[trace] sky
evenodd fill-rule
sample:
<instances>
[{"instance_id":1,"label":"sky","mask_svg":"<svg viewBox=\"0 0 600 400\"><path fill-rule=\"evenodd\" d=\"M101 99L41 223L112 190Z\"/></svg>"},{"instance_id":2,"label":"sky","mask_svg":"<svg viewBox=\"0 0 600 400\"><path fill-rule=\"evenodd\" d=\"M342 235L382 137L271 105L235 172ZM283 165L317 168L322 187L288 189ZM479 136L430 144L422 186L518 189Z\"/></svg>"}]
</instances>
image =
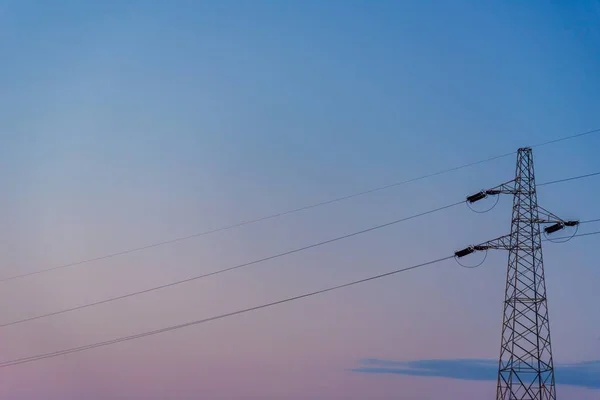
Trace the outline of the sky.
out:
<instances>
[{"instance_id":1,"label":"sky","mask_svg":"<svg viewBox=\"0 0 600 400\"><path fill-rule=\"evenodd\" d=\"M600 2L594 1L297 1L56 1L0 0L0 187L0 276L9 277L235 224L510 152L520 147L600 128ZM147 338L3 369L0 397L13 400L190 399L450 399L494 398L507 254L497 250L477 269L462 269L453 260L303 300ZM0 362L60 350L208 317L432 260L509 232L511 200L503 196L494 210L480 215L462 206L232 272L79 311L0 328ZM513 178L516 158L511 156L343 201L188 240L16 280L0 282L1 324L132 292L247 262L439 207ZM543 244L558 397L600 400L600 329L596 235L561 244ZM534 149L537 182L600 171L599 133ZM540 205L565 218L600 219L600 185L597 177L543 187L537 192ZM600 231L599 223L582 226L580 232Z\"/></svg>"}]
</instances>

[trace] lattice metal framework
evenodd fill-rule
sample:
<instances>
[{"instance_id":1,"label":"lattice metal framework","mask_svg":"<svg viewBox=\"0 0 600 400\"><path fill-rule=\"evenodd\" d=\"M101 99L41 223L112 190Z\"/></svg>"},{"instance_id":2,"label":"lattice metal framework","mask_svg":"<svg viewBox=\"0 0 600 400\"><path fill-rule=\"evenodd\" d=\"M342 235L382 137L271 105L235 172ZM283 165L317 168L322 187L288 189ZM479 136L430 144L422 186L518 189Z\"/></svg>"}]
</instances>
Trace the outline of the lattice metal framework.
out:
<instances>
[{"instance_id":1,"label":"lattice metal framework","mask_svg":"<svg viewBox=\"0 0 600 400\"><path fill-rule=\"evenodd\" d=\"M507 277L505 295L501 345L497 386L497 400L556 400L556 394L545 280L543 262L541 237L532 151L529 147L518 151L515 181Z\"/></svg>"},{"instance_id":2,"label":"lattice metal framework","mask_svg":"<svg viewBox=\"0 0 600 400\"><path fill-rule=\"evenodd\" d=\"M456 257L463 257L475 251L486 251L490 249L503 249L509 252L503 316L501 346L497 384L496 400L556 400L556 392L551 343L545 280L542 253L541 224L552 224L545 228L546 233L553 233L567 226L576 226L578 221L564 221L538 205L532 152L531 148L520 148L517 153L517 163L515 179L511 181L467 197L467 201L473 203L490 195L509 194L513 195L511 234L455 252Z\"/></svg>"}]
</instances>

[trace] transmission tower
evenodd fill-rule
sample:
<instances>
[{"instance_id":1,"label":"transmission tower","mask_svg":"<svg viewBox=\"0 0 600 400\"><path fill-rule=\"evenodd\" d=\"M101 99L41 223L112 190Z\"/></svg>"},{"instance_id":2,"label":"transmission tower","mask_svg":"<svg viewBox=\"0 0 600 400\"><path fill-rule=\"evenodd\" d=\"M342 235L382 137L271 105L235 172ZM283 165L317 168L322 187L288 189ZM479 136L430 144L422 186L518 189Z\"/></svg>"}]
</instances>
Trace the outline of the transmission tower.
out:
<instances>
[{"instance_id":1,"label":"transmission tower","mask_svg":"<svg viewBox=\"0 0 600 400\"><path fill-rule=\"evenodd\" d=\"M509 252L503 315L501 342L497 383L496 400L556 400L556 393L545 280L542 253L541 223L545 225L544 230L547 235L560 230L567 226L577 226L579 221L565 221L539 206L537 200L533 159L531 148L520 148L517 153L517 161L515 178L494 188L482 191L467 198L467 202L473 203L492 195L509 194L513 196L511 234L455 252L456 257L463 257L476 251L486 251L490 249L503 249Z\"/></svg>"}]
</instances>

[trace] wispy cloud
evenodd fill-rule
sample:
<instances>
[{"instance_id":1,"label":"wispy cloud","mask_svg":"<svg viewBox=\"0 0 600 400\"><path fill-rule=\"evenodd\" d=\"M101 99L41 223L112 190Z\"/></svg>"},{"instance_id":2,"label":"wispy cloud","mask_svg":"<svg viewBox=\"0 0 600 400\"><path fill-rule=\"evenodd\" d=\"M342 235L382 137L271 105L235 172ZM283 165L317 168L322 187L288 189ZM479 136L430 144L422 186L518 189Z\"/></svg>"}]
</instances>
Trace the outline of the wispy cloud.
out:
<instances>
[{"instance_id":1,"label":"wispy cloud","mask_svg":"<svg viewBox=\"0 0 600 400\"><path fill-rule=\"evenodd\" d=\"M365 359L360 362L361 366L351 370L360 373L383 374L393 374L417 376L439 377L462 380L496 380L497 374L498 362L493 360L477 359L420 360L406 362L374 359ZM557 383L561 384L600 389L600 360L570 364L559 364L555 366Z\"/></svg>"}]
</instances>

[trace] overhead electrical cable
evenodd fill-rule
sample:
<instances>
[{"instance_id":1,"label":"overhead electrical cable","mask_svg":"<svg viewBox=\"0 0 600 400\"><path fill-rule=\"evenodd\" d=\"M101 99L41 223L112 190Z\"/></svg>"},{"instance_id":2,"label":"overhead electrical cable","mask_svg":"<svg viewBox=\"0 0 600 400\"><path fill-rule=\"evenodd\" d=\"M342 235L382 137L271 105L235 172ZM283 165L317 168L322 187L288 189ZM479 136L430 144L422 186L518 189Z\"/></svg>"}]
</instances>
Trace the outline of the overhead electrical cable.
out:
<instances>
[{"instance_id":1,"label":"overhead electrical cable","mask_svg":"<svg viewBox=\"0 0 600 400\"><path fill-rule=\"evenodd\" d=\"M177 325L174 325L163 328L132 335L63 350L21 358L4 362L0 362L0 367L7 367L25 363L33 362L49 358L61 356L73 353L133 340L177 330L213 321L251 312L302 299L371 281L394 275L411 270L438 263L446 260L453 259L454 255L425 262L408 267L354 281L299 295L235 311Z\"/></svg>"},{"instance_id":2,"label":"overhead electrical cable","mask_svg":"<svg viewBox=\"0 0 600 400\"><path fill-rule=\"evenodd\" d=\"M128 298L148 293L186 283L216 275L262 263L271 260L325 245L377 230L394 225L420 217L431 214L463 204L463 200L454 203L423 212L382 224L348 234L294 249L230 267L181 280L118 296L90 303L45 314L15 321L3 324L0 324L0 327L5 327L44 318L79 310Z\"/></svg>"},{"instance_id":3,"label":"overhead electrical cable","mask_svg":"<svg viewBox=\"0 0 600 400\"><path fill-rule=\"evenodd\" d=\"M579 233L572 236L566 236L553 238L553 240L567 239L571 238L582 237L591 236L600 234L600 231L593 231L595 232Z\"/></svg>"},{"instance_id":4,"label":"overhead electrical cable","mask_svg":"<svg viewBox=\"0 0 600 400\"><path fill-rule=\"evenodd\" d=\"M450 256L444 257L381 274L376 275L323 289L279 300L210 317L181 324L168 326L163 328L109 340L52 352L0 362L0 368L4 368L26 363L37 362L45 359L52 358L103 347L156 335L186 328L255 311L314 296L360 284L405 272L441 262L455 258L454 254ZM600 234L600 231L582 234L578 234L572 237L588 236Z\"/></svg>"},{"instance_id":5,"label":"overhead electrical cable","mask_svg":"<svg viewBox=\"0 0 600 400\"><path fill-rule=\"evenodd\" d=\"M593 173L571 177L563 179L556 180L542 183L541 184L537 184L537 186L544 186L549 185L566 182L596 176L600 176L600 172L595 172Z\"/></svg>"},{"instance_id":6,"label":"overhead electrical cable","mask_svg":"<svg viewBox=\"0 0 600 400\"><path fill-rule=\"evenodd\" d=\"M286 256L311 249L380 229L421 217L454 207L464 203L461 201L443 206L396 220L369 228L309 245L301 247L266 257L226 268L188 278L117 296L89 303L36 316L26 318L2 324L0 324L0 328L19 324L58 315L76 311L148 293L213 276L258 264L274 259ZM577 177L567 178L566 180L580 179L590 176L590 174ZM560 183L565 181L565 179L546 183L548 185Z\"/></svg>"},{"instance_id":7,"label":"overhead electrical cable","mask_svg":"<svg viewBox=\"0 0 600 400\"><path fill-rule=\"evenodd\" d=\"M401 181L385 185L343 196L285 211L229 225L214 229L149 244L78 261L0 279L0 283L46 273L57 270L77 266L154 248L208 235L276 218L322 206L339 202L388 189L410 183L441 175L503 158L516 154L516 151L510 152L454 167L427 174ZM567 136L533 145L532 148L544 146L573 139L600 133L600 128Z\"/></svg>"}]
</instances>

